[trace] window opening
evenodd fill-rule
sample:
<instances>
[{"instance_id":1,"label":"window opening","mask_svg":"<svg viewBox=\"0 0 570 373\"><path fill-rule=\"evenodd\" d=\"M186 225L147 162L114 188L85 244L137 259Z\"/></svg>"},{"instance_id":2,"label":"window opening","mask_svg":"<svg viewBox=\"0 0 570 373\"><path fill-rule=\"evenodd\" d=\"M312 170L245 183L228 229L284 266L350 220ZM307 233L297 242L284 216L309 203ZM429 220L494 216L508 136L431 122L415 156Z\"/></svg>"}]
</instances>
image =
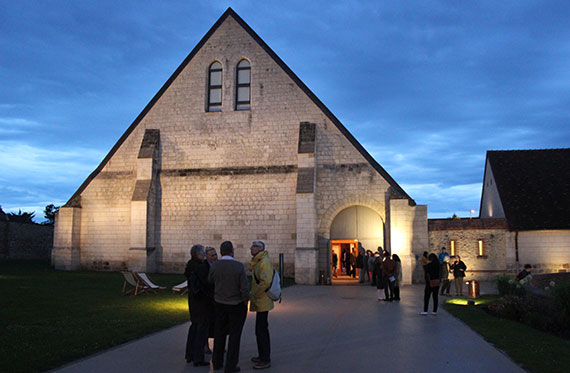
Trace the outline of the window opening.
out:
<instances>
[{"instance_id":1,"label":"window opening","mask_svg":"<svg viewBox=\"0 0 570 373\"><path fill-rule=\"evenodd\" d=\"M245 60L241 60L237 65L236 84L236 110L249 110L251 105L250 99L251 75L251 69L249 61Z\"/></svg>"},{"instance_id":2,"label":"window opening","mask_svg":"<svg viewBox=\"0 0 570 373\"><path fill-rule=\"evenodd\" d=\"M216 61L211 64L209 69L208 90L208 111L213 112L222 111L222 64Z\"/></svg>"}]
</instances>

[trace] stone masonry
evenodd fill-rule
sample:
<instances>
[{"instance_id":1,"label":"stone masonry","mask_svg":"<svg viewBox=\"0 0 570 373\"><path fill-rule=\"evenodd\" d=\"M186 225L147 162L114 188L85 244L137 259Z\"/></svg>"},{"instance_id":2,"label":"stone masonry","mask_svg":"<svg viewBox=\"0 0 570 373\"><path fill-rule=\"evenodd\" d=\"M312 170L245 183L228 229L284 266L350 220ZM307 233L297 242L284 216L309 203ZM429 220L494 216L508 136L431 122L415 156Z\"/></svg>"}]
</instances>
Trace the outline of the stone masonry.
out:
<instances>
[{"instance_id":1,"label":"stone masonry","mask_svg":"<svg viewBox=\"0 0 570 373\"><path fill-rule=\"evenodd\" d=\"M55 232L53 262L57 268L111 270L125 268L164 272L181 272L189 256L189 248L196 243L218 247L223 240L231 240L236 248L236 258L244 263L250 260L249 247L252 240L264 240L272 260L277 263L279 253L284 253L286 276L294 276L298 283L315 284L321 271L330 276L330 225L336 215L346 207L364 205L376 211L388 225L398 226L402 234L399 249L407 266L411 265L411 249L427 247L427 209L417 205L362 147L332 114L236 13L229 9L212 28L143 111L99 166L58 213ZM251 63L251 109L236 110L236 66L243 58ZM208 68L215 60L222 65L222 104L220 112L207 112Z\"/></svg>"}]
</instances>

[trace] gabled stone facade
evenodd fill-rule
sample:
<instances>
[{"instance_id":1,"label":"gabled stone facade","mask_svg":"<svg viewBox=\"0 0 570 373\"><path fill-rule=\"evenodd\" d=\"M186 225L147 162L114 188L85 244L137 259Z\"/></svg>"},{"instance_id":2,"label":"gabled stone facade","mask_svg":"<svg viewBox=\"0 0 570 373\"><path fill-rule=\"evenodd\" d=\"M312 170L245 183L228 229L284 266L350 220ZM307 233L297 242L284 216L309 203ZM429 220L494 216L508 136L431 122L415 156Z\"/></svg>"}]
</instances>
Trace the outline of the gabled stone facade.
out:
<instances>
[{"instance_id":1,"label":"gabled stone facade","mask_svg":"<svg viewBox=\"0 0 570 373\"><path fill-rule=\"evenodd\" d=\"M231 240L236 248L236 259L245 262L249 260L249 246L252 240L265 240L273 262L278 261L278 253L284 253L286 276L295 276L297 283L315 284L320 274L330 275L330 228L334 218L344 209L358 204L372 209L383 219L386 245L401 256L405 268L410 268L405 280L411 283L411 269L415 265L413 253L427 249L427 207L417 205L363 148L338 120L239 16L229 8L151 101L99 166L60 211L56 219L53 261L56 268L111 270L129 268L144 271L181 272L189 256L190 245L197 243L218 247L222 241ZM236 110L236 66L245 59L251 67L250 109ZM221 111L208 111L209 69L214 61L222 65Z\"/></svg>"}]
</instances>

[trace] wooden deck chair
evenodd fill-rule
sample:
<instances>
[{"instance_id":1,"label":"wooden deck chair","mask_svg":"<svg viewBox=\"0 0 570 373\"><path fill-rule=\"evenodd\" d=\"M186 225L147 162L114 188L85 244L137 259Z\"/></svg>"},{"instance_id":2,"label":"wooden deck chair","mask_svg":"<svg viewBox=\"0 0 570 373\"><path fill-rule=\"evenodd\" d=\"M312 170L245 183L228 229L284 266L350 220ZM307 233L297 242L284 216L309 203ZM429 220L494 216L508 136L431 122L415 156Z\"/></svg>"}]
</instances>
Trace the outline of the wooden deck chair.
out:
<instances>
[{"instance_id":1,"label":"wooden deck chair","mask_svg":"<svg viewBox=\"0 0 570 373\"><path fill-rule=\"evenodd\" d=\"M133 271L134 276L138 278L142 283L144 286L148 288L148 291L152 291L152 292L156 293L156 290L162 290L167 288L163 286L159 286L153 283L144 272L135 272Z\"/></svg>"},{"instance_id":2,"label":"wooden deck chair","mask_svg":"<svg viewBox=\"0 0 570 373\"><path fill-rule=\"evenodd\" d=\"M181 295L188 293L188 285L187 281L185 281L181 283L172 287L172 291L175 293L179 293Z\"/></svg>"},{"instance_id":3,"label":"wooden deck chair","mask_svg":"<svg viewBox=\"0 0 570 373\"><path fill-rule=\"evenodd\" d=\"M138 293L143 293L147 291L147 287L130 271L120 271L124 278L124 282L121 295L123 296L134 292L135 297ZM128 284L134 288L126 290Z\"/></svg>"}]
</instances>

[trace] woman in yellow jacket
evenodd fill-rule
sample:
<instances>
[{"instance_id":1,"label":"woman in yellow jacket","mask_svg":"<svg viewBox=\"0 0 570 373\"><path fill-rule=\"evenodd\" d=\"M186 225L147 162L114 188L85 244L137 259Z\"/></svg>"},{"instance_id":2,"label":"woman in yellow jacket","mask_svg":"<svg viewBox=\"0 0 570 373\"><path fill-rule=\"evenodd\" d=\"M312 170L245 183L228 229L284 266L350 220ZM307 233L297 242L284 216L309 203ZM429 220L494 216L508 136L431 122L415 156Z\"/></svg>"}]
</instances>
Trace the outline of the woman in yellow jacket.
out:
<instances>
[{"instance_id":1,"label":"woman in yellow jacket","mask_svg":"<svg viewBox=\"0 0 570 373\"><path fill-rule=\"evenodd\" d=\"M250 295L250 312L256 312L256 324L255 328L258 350L258 356L251 359L255 364L253 369L264 369L270 367L270 338L268 326L268 312L274 308L274 302L267 296L266 291L271 285L273 277L273 267L269 258L269 254L265 250L265 244L261 241L254 241L250 249L252 256L251 264L253 280Z\"/></svg>"}]
</instances>

